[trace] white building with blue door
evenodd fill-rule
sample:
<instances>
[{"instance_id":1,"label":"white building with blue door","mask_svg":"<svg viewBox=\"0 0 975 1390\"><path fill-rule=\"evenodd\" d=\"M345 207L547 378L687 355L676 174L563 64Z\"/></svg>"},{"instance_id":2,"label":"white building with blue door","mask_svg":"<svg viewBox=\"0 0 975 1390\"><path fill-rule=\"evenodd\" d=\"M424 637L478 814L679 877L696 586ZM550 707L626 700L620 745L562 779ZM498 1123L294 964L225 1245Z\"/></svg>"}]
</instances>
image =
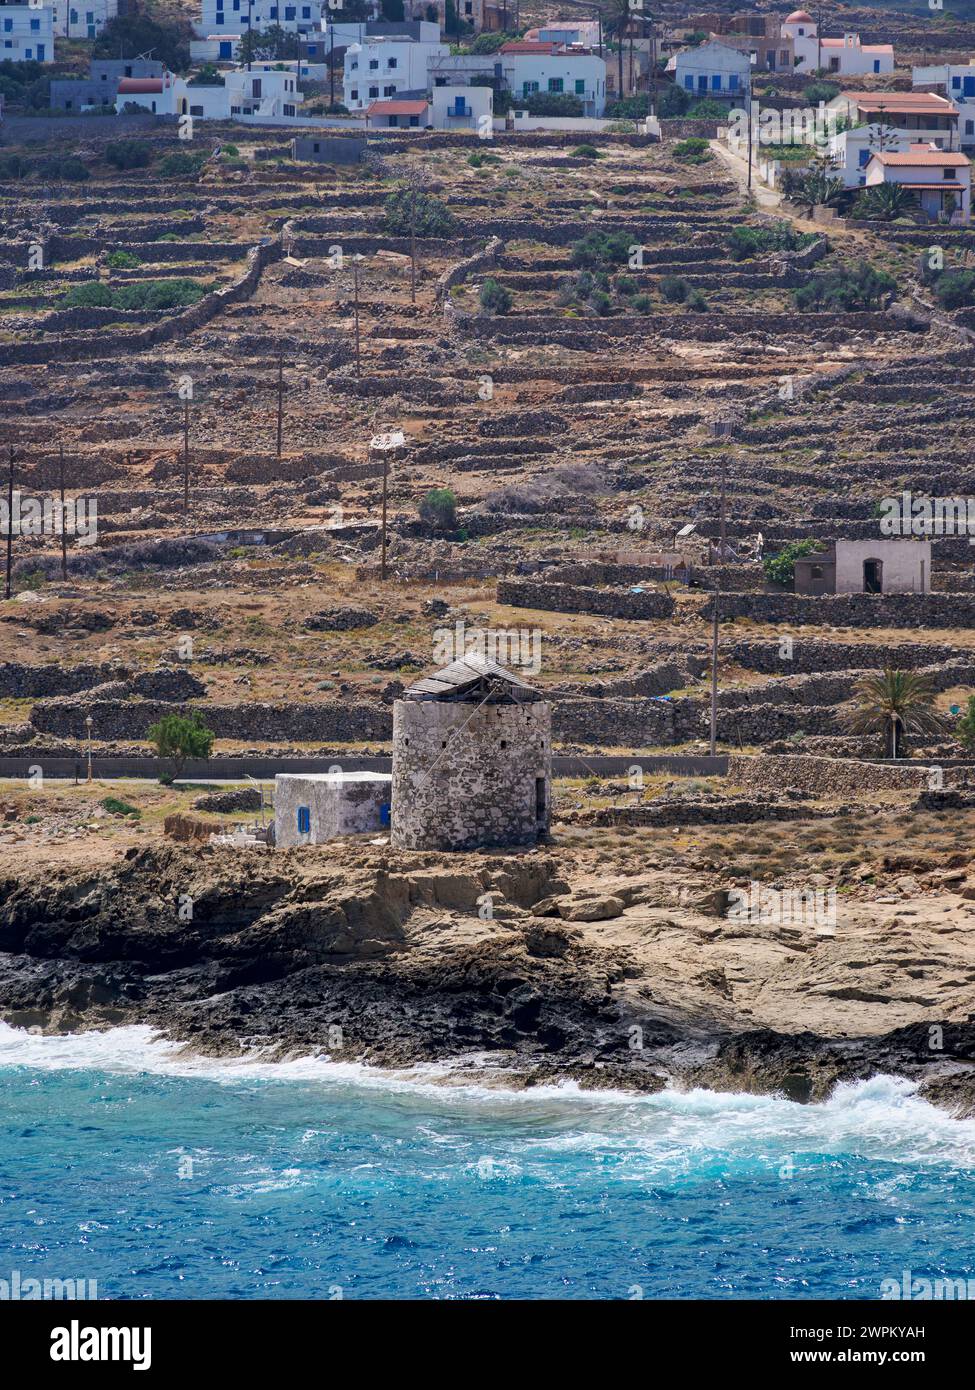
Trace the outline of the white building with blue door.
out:
<instances>
[{"instance_id":1,"label":"white building with blue door","mask_svg":"<svg viewBox=\"0 0 975 1390\"><path fill-rule=\"evenodd\" d=\"M26 4L8 4L0 0L0 60L17 62L24 61L50 62L54 61L54 30L53 9L50 4L35 8Z\"/></svg>"},{"instance_id":2,"label":"white building with blue door","mask_svg":"<svg viewBox=\"0 0 975 1390\"><path fill-rule=\"evenodd\" d=\"M717 40L712 40L693 47L682 49L670 59L666 67L674 73L674 84L702 99L706 97L738 101L749 91L752 66L749 54Z\"/></svg>"},{"instance_id":3,"label":"white building with blue door","mask_svg":"<svg viewBox=\"0 0 975 1390\"><path fill-rule=\"evenodd\" d=\"M118 15L118 0L53 0L53 29L56 36L83 40L96 38L109 20Z\"/></svg>"},{"instance_id":4,"label":"white building with blue door","mask_svg":"<svg viewBox=\"0 0 975 1390\"><path fill-rule=\"evenodd\" d=\"M202 0L201 20L194 25L197 34L211 46L217 44L216 58L220 61L232 61L236 55L236 43L249 29L256 34L277 26L287 32L310 35L313 43L320 46L323 16L326 12L325 0L273 0ZM194 52L194 58L202 56Z\"/></svg>"},{"instance_id":5,"label":"white building with blue door","mask_svg":"<svg viewBox=\"0 0 975 1390\"><path fill-rule=\"evenodd\" d=\"M959 140L963 148L975 146L975 58L966 65L945 65L914 67L912 73L913 88L917 91L940 93L952 101L959 109Z\"/></svg>"},{"instance_id":6,"label":"white building with blue door","mask_svg":"<svg viewBox=\"0 0 975 1390\"><path fill-rule=\"evenodd\" d=\"M368 109L374 102L400 99L406 94L426 94L429 85L428 66L431 59L439 59L449 55L449 46L443 42L413 41L405 36L370 37L348 46L345 52L343 75L343 101L349 112Z\"/></svg>"}]
</instances>

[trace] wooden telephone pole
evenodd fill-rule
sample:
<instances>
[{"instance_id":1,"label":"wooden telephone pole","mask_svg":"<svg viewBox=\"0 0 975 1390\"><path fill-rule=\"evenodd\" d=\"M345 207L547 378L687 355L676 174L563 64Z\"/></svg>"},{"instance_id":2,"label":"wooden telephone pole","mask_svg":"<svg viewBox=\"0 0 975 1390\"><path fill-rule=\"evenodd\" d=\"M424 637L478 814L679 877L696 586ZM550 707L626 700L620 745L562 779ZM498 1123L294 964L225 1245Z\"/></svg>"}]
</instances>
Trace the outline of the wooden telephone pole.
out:
<instances>
[{"instance_id":1,"label":"wooden telephone pole","mask_svg":"<svg viewBox=\"0 0 975 1390\"><path fill-rule=\"evenodd\" d=\"M358 255L354 255L353 260L354 309L355 349L356 373L357 379L361 374L360 337L359 306L359 272Z\"/></svg>"},{"instance_id":2,"label":"wooden telephone pole","mask_svg":"<svg viewBox=\"0 0 975 1390\"><path fill-rule=\"evenodd\" d=\"M11 596L12 570L13 509L14 473L14 450L12 444L9 449L9 463L7 501L6 554L6 571L5 598L9 600Z\"/></svg>"},{"instance_id":3,"label":"wooden telephone pole","mask_svg":"<svg viewBox=\"0 0 975 1390\"><path fill-rule=\"evenodd\" d=\"M713 600L714 608L712 620L711 665L710 719L710 756L716 756L717 742L718 666L720 616L721 581L719 568L713 592ZM726 549L726 463L722 461L719 542L719 567L724 560Z\"/></svg>"},{"instance_id":4,"label":"wooden telephone pole","mask_svg":"<svg viewBox=\"0 0 975 1390\"><path fill-rule=\"evenodd\" d=\"M284 393L283 378L283 348L279 348L278 359L277 400L277 421L276 448L277 458L280 459L282 454L283 424L283 397Z\"/></svg>"},{"instance_id":5,"label":"wooden telephone pole","mask_svg":"<svg viewBox=\"0 0 975 1390\"><path fill-rule=\"evenodd\" d=\"M184 401L183 444L183 501L184 511L188 513L189 507L189 425L190 413L189 398Z\"/></svg>"},{"instance_id":6,"label":"wooden telephone pole","mask_svg":"<svg viewBox=\"0 0 975 1390\"><path fill-rule=\"evenodd\" d=\"M60 504L61 540L61 571L63 580L67 581L67 562L65 494L65 478L64 447L62 443L59 447L59 482Z\"/></svg>"}]
</instances>

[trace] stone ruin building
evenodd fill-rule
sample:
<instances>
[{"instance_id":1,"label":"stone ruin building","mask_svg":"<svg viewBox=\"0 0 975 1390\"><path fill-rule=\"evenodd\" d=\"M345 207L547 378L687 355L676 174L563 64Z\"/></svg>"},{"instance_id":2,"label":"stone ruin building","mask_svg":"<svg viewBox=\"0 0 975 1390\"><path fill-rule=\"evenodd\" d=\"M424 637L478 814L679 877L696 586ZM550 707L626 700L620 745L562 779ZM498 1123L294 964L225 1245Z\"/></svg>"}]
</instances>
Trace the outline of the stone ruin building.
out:
<instances>
[{"instance_id":1,"label":"stone ruin building","mask_svg":"<svg viewBox=\"0 0 975 1390\"><path fill-rule=\"evenodd\" d=\"M479 655L471 654L410 686L394 704L391 827L391 845L404 849L467 850L485 846L529 846L548 833L551 804L551 704L519 677Z\"/></svg>"}]
</instances>

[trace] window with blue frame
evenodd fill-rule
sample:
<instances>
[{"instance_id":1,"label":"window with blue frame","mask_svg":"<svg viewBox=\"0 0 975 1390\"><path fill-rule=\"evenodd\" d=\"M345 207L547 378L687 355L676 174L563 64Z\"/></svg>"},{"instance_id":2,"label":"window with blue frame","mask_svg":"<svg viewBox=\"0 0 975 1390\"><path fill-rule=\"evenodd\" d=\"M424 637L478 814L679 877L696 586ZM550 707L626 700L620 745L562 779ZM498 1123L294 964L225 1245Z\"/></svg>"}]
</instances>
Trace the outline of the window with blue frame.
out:
<instances>
[{"instance_id":1,"label":"window with blue frame","mask_svg":"<svg viewBox=\"0 0 975 1390\"><path fill-rule=\"evenodd\" d=\"M693 76L687 75L684 80L685 88L693 91L694 85L694 81Z\"/></svg>"},{"instance_id":2,"label":"window with blue frame","mask_svg":"<svg viewBox=\"0 0 975 1390\"><path fill-rule=\"evenodd\" d=\"M11 32L13 27L13 21L8 18L4 18L3 24L4 32Z\"/></svg>"},{"instance_id":3,"label":"window with blue frame","mask_svg":"<svg viewBox=\"0 0 975 1390\"><path fill-rule=\"evenodd\" d=\"M311 830L310 812L310 808L303 806L297 807L297 828L299 834L309 834Z\"/></svg>"},{"instance_id":4,"label":"window with blue frame","mask_svg":"<svg viewBox=\"0 0 975 1390\"><path fill-rule=\"evenodd\" d=\"M738 74L729 74L729 90L736 91L739 89L739 78Z\"/></svg>"},{"instance_id":5,"label":"window with blue frame","mask_svg":"<svg viewBox=\"0 0 975 1390\"><path fill-rule=\"evenodd\" d=\"M224 14L221 12L217 12L215 16L215 21L217 25L224 25Z\"/></svg>"},{"instance_id":6,"label":"window with blue frame","mask_svg":"<svg viewBox=\"0 0 975 1390\"><path fill-rule=\"evenodd\" d=\"M964 78L963 88L964 96L967 98L975 95L975 76L966 76Z\"/></svg>"},{"instance_id":7,"label":"window with blue frame","mask_svg":"<svg viewBox=\"0 0 975 1390\"><path fill-rule=\"evenodd\" d=\"M864 168L869 161L872 153L871 149L863 149L859 151L859 167Z\"/></svg>"},{"instance_id":8,"label":"window with blue frame","mask_svg":"<svg viewBox=\"0 0 975 1390\"><path fill-rule=\"evenodd\" d=\"M294 21L296 17L296 6L285 6L285 21Z\"/></svg>"},{"instance_id":9,"label":"window with blue frame","mask_svg":"<svg viewBox=\"0 0 975 1390\"><path fill-rule=\"evenodd\" d=\"M706 91L708 86L708 79L706 74L704 75L699 75L697 81L697 86L699 90Z\"/></svg>"},{"instance_id":10,"label":"window with blue frame","mask_svg":"<svg viewBox=\"0 0 975 1390\"><path fill-rule=\"evenodd\" d=\"M30 30L33 32L39 32L40 26L40 19L30 19Z\"/></svg>"},{"instance_id":11,"label":"window with blue frame","mask_svg":"<svg viewBox=\"0 0 975 1390\"><path fill-rule=\"evenodd\" d=\"M721 78L720 74L714 74L711 78L711 86L712 90L721 90Z\"/></svg>"}]
</instances>

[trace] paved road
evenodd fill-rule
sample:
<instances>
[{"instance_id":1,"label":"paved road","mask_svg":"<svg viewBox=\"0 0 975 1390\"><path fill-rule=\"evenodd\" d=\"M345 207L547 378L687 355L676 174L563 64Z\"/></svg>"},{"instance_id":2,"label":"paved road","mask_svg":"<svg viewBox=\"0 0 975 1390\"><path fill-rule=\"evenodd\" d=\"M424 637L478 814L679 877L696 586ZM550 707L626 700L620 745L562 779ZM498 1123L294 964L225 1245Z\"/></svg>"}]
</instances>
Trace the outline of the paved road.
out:
<instances>
[{"instance_id":1,"label":"paved road","mask_svg":"<svg viewBox=\"0 0 975 1390\"><path fill-rule=\"evenodd\" d=\"M390 772L391 758L350 757L314 757L279 758L261 757L220 757L186 764L181 781L221 783L250 780L271 780L277 772L324 773L335 767L350 772L361 771ZM631 753L617 756L595 755L589 757L570 755L552 757L555 776L625 775L631 767L638 766L648 775L661 772L689 776L724 775L727 770L727 756L657 755ZM20 779L29 777L38 767L45 779L85 780L87 769L84 758L0 758L0 778ZM134 756L122 758L98 757L93 758L93 776L100 780L157 780L160 765L153 756Z\"/></svg>"}]
</instances>

